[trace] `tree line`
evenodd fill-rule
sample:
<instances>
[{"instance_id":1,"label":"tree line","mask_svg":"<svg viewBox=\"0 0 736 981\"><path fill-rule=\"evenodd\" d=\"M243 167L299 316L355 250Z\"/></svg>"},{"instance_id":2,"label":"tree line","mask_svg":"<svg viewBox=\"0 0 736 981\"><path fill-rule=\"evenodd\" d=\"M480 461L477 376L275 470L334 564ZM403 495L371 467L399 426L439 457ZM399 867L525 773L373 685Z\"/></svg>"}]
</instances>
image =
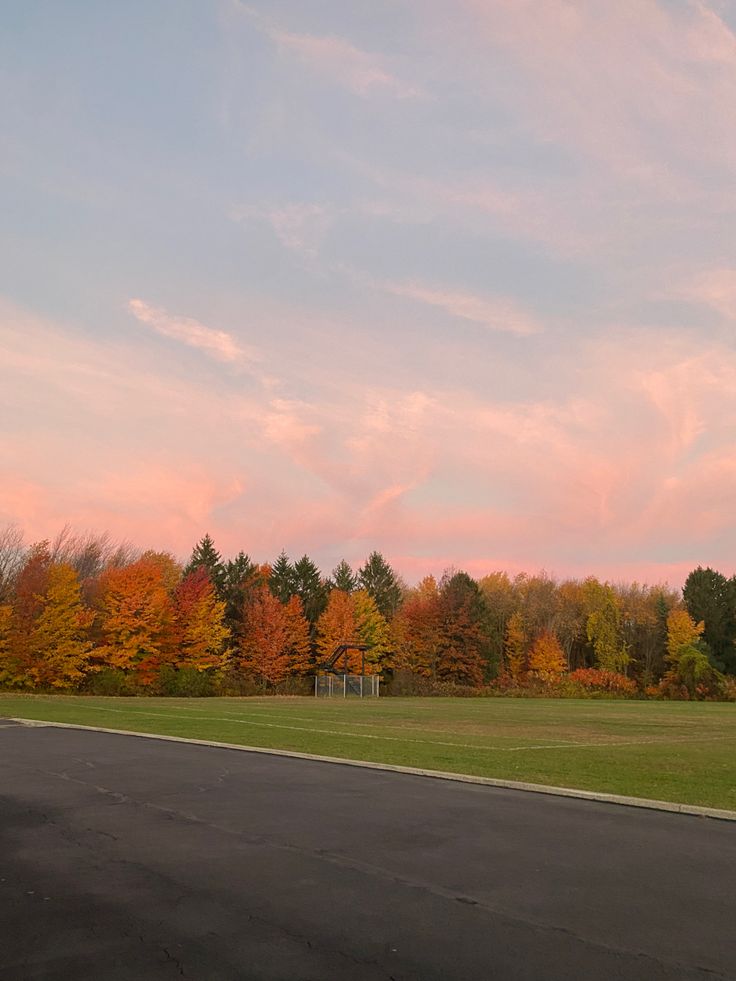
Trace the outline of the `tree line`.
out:
<instances>
[{"instance_id":1,"label":"tree line","mask_svg":"<svg viewBox=\"0 0 736 981\"><path fill-rule=\"evenodd\" d=\"M343 561L326 577L306 554L293 562L283 551L273 563L257 563L243 552L225 560L208 534L197 543L184 567L169 552L144 551L113 543L108 536L78 536L65 529L56 539L25 546L18 528L0 531L0 687L16 690L178 694L246 694L261 691L307 691L310 679L341 642L366 644L365 672L378 673L396 694L534 693L595 694L684 698L736 698L736 580L701 566L691 572L681 593L664 586L601 582L596 577L558 581L548 576L493 572L479 579L451 568L438 580L429 575L413 588L406 585L379 552L373 552L358 570ZM361 657L356 651L347 667L357 672Z\"/></svg>"}]
</instances>

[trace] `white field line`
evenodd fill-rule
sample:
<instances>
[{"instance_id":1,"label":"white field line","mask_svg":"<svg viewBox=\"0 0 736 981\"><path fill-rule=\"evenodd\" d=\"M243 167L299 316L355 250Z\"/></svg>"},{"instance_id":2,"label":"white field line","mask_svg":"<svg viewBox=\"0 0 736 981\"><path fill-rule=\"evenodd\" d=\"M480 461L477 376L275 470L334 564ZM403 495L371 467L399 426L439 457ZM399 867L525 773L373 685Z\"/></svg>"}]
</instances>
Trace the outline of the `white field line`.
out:
<instances>
[{"instance_id":1,"label":"white field line","mask_svg":"<svg viewBox=\"0 0 736 981\"><path fill-rule=\"evenodd\" d=\"M392 729L408 733L420 731L428 731L412 725L384 724L380 721L370 722L359 722L352 719L344 722L339 719L332 718L325 720L333 725L350 726L358 726L366 728L374 728ZM257 718L267 718L279 720L292 719L299 721L314 722L312 717L295 716L290 713L286 715L267 711L263 712L257 711ZM198 718L208 718L202 714L202 710L193 706L176 705L171 708L180 711L195 713ZM240 716L230 715L223 717L235 722L245 721L242 714ZM577 745L577 741L560 739L556 741L573 745ZM245 720L254 717L248 716ZM361 734L355 733L356 737Z\"/></svg>"},{"instance_id":2,"label":"white field line","mask_svg":"<svg viewBox=\"0 0 736 981\"><path fill-rule=\"evenodd\" d=\"M339 719L332 718L326 720L333 725L356 726L371 728L393 729L408 733L428 730L422 730L420 726L392 724L384 723L380 720L372 722L363 722L351 719L344 722ZM266 710L262 712L255 706L250 706L251 711L256 710L258 719L262 717L279 720L292 719L299 721L313 722L314 718L292 715L291 712L287 715ZM207 718L202 713L203 709L193 706L175 705L172 709L192 713L201 718ZM677 742L704 741L700 737L695 740L684 734L681 740L676 737L672 739L656 740L656 742ZM732 738L728 735L718 732L706 737L706 741ZM609 742L600 741L600 745L622 745L620 741L616 742L616 736L610 737L602 733L602 738L614 740ZM578 740L557 739L555 744L566 743L572 746L582 745ZM240 716L232 715L226 717L231 721L243 721L242 713ZM662 729L662 723L651 723L652 728ZM591 716L588 721L600 723L601 719ZM469 720L471 725L475 724L474 720ZM733 738L736 738L736 733Z\"/></svg>"},{"instance_id":3,"label":"white field line","mask_svg":"<svg viewBox=\"0 0 736 981\"><path fill-rule=\"evenodd\" d=\"M427 746L438 746L468 749L490 752L521 752L529 750L600 748L639 745L669 745L673 743L683 743L716 741L734 738L730 736L703 737L699 739L662 740L635 740L612 743L591 742L583 743L557 743L508 747L490 746L480 746L472 744L432 740L410 739L400 737L361 733L254 721L230 717L202 716L198 717L202 721L230 722L257 727L287 730L373 740L412 743ZM94 710L149 718L176 719L169 713L157 713L98 706L91 706Z\"/></svg>"}]
</instances>

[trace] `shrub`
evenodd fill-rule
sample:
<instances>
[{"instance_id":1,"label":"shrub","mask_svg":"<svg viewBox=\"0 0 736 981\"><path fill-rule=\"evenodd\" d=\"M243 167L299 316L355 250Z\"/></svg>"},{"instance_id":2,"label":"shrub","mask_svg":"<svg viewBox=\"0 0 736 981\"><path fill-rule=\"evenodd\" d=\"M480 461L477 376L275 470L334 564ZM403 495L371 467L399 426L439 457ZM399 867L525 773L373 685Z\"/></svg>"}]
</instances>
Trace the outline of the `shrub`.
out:
<instances>
[{"instance_id":1,"label":"shrub","mask_svg":"<svg viewBox=\"0 0 736 981\"><path fill-rule=\"evenodd\" d=\"M581 668L568 674L566 679L588 692L602 692L626 696L636 695L637 690L636 682L619 673L595 668Z\"/></svg>"},{"instance_id":2,"label":"shrub","mask_svg":"<svg viewBox=\"0 0 736 981\"><path fill-rule=\"evenodd\" d=\"M104 696L129 696L135 694L135 687L129 678L123 670L114 668L103 668L99 671L92 673L85 679L83 690L86 694Z\"/></svg>"},{"instance_id":3,"label":"shrub","mask_svg":"<svg viewBox=\"0 0 736 981\"><path fill-rule=\"evenodd\" d=\"M493 694L493 690L489 686L479 687L458 684L451 681L444 681L427 678L406 670L397 670L382 690L384 694L396 697L416 696L431 697L483 697Z\"/></svg>"}]
</instances>

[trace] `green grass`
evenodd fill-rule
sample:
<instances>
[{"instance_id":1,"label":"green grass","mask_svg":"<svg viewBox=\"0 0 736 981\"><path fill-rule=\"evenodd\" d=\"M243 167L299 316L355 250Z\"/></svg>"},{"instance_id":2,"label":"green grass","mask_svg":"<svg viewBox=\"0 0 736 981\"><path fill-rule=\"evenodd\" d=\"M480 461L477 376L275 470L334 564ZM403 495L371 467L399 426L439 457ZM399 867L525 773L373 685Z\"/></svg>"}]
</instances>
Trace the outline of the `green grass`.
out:
<instances>
[{"instance_id":1,"label":"green grass","mask_svg":"<svg viewBox=\"0 0 736 981\"><path fill-rule=\"evenodd\" d=\"M316 700L312 698L174 699L15 695L0 694L0 716L67 722L220 741L577 788L736 810L736 705L715 703L483 698L475 699L442 699Z\"/></svg>"}]
</instances>

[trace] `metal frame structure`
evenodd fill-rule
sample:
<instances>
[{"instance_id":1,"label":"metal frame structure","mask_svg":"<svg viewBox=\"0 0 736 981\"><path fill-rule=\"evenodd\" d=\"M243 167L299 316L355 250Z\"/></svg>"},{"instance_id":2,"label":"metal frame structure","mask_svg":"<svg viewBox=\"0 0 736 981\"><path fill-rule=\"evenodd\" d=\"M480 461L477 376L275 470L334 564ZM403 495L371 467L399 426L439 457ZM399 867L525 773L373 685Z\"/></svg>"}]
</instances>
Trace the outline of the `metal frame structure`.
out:
<instances>
[{"instance_id":1,"label":"metal frame structure","mask_svg":"<svg viewBox=\"0 0 736 981\"><path fill-rule=\"evenodd\" d=\"M315 696L341 696L355 695L359 697L379 697L380 675L365 675L365 653L370 649L370 645L359 642L347 642L337 645L329 659L321 665L321 672L315 676ZM351 674L349 668L349 656L351 651L359 651L361 655L361 674ZM336 669L341 658L343 659L343 672ZM366 681L370 682L370 691L366 691Z\"/></svg>"}]
</instances>

